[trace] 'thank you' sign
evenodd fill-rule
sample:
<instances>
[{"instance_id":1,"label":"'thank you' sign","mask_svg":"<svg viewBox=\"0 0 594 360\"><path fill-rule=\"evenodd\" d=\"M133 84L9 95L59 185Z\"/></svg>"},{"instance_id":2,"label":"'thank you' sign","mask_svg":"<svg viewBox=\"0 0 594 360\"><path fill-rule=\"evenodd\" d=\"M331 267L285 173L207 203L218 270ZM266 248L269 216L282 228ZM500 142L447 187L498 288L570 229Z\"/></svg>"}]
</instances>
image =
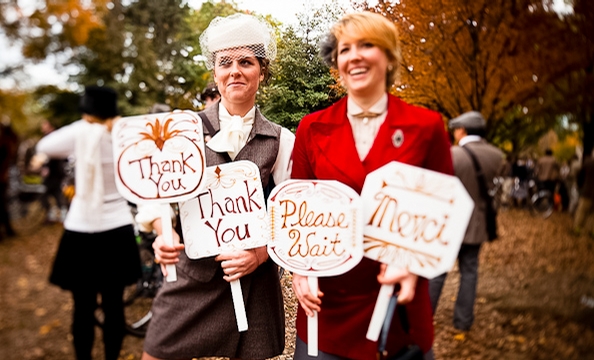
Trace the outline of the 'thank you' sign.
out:
<instances>
[{"instance_id":1,"label":"'thank you' sign","mask_svg":"<svg viewBox=\"0 0 594 360\"><path fill-rule=\"evenodd\" d=\"M116 121L112 130L112 136L116 184L117 188L121 195L129 201L137 204L148 203L160 204L161 221L164 240L168 245L173 245L172 226L170 215L170 203L182 201L196 196L203 186L205 166L204 138L201 119L194 112L177 110L170 113L159 113L121 118ZM176 281L176 270L174 265L167 265L167 281Z\"/></svg>"},{"instance_id":2,"label":"'thank you' sign","mask_svg":"<svg viewBox=\"0 0 594 360\"><path fill-rule=\"evenodd\" d=\"M177 111L168 113L151 114L121 118L115 124L112 133L116 171L116 184L123 197L134 203L168 203L180 201L194 197L202 189L205 166L204 145L201 119L195 113L187 111Z\"/></svg>"},{"instance_id":3,"label":"'thank you' sign","mask_svg":"<svg viewBox=\"0 0 594 360\"><path fill-rule=\"evenodd\" d=\"M206 188L194 198L180 203L180 214L186 253L189 258L196 259L217 255L224 251L245 250L257 247L266 246L270 235L268 227L268 220L259 169L252 161L237 161L229 163L213 166L206 168Z\"/></svg>"}]
</instances>

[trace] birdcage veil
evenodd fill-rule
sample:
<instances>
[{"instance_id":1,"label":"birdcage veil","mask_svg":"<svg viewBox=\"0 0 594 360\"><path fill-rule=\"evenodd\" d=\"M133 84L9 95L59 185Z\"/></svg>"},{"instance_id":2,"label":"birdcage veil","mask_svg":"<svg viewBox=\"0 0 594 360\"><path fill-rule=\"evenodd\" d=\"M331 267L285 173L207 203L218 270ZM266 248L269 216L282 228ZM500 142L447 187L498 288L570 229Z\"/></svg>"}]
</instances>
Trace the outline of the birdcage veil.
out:
<instances>
[{"instance_id":1,"label":"birdcage veil","mask_svg":"<svg viewBox=\"0 0 594 360\"><path fill-rule=\"evenodd\" d=\"M269 25L253 16L240 13L225 17L218 17L212 20L209 26L200 36L200 44L203 56L206 58L206 67L210 70L214 69L216 53L222 50L230 50L237 49L239 54L244 52L245 47L251 49L256 57L263 58L273 61L276 56L276 43L274 33Z\"/></svg>"}]
</instances>

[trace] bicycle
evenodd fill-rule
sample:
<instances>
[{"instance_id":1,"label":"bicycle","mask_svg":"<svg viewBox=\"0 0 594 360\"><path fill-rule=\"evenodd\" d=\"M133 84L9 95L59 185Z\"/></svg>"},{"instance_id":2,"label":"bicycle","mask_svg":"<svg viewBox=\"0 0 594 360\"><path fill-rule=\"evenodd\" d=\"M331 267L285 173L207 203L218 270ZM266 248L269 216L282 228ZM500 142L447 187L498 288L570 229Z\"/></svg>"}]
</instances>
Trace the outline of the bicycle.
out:
<instances>
[{"instance_id":1,"label":"bicycle","mask_svg":"<svg viewBox=\"0 0 594 360\"><path fill-rule=\"evenodd\" d=\"M46 221L47 211L43 205L41 199L46 192L46 188L43 184L43 178L37 175L21 176L20 172L15 165L9 171L9 184L7 194L7 206L10 218L11 225L14 231L20 235L28 235L34 232Z\"/></svg>"},{"instance_id":2,"label":"bicycle","mask_svg":"<svg viewBox=\"0 0 594 360\"><path fill-rule=\"evenodd\" d=\"M554 207L554 201L553 194L548 190L540 188L537 182L533 179L528 179L528 191L530 198L530 211L533 216L539 216L545 219L549 217L553 213Z\"/></svg>"},{"instance_id":3,"label":"bicycle","mask_svg":"<svg viewBox=\"0 0 594 360\"><path fill-rule=\"evenodd\" d=\"M522 204L523 202L527 206L531 214L546 219L553 213L554 205L552 194L548 190L539 188L538 184L535 179L531 178L522 182L518 177L513 177L510 189L506 189L506 179L503 177L495 177L493 180L494 185L489 192L494 201L494 205L497 210L505 209L510 206L515 202Z\"/></svg>"},{"instance_id":4,"label":"bicycle","mask_svg":"<svg viewBox=\"0 0 594 360\"><path fill-rule=\"evenodd\" d=\"M136 226L137 240L140 254L142 269L142 275L136 283L125 288L124 293L125 330L127 334L142 338L146 335L146 332L152 316L151 308L153 299L163 284L163 277L160 266L154 260L154 253L152 248L152 244L157 236L153 233L146 233L138 231ZM102 327L104 317L99 301L98 306L95 312L95 321L97 326Z\"/></svg>"}]
</instances>

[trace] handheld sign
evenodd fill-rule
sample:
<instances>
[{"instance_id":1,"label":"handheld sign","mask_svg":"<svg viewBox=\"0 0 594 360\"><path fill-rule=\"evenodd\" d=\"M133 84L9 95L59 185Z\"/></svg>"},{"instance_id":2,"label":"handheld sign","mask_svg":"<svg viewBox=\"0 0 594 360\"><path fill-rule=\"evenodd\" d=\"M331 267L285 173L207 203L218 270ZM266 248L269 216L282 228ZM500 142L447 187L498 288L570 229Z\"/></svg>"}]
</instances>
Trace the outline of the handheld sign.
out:
<instances>
[{"instance_id":1,"label":"handheld sign","mask_svg":"<svg viewBox=\"0 0 594 360\"><path fill-rule=\"evenodd\" d=\"M205 163L202 121L194 112L184 111L173 111L175 112L143 115L122 118L115 122L112 132L116 185L121 195L129 201L138 204L155 203L160 204L164 240L169 245L173 245L171 220L169 203L181 201L197 196L203 186ZM167 265L167 281L176 281L176 273L174 265Z\"/></svg>"},{"instance_id":2,"label":"handheld sign","mask_svg":"<svg viewBox=\"0 0 594 360\"><path fill-rule=\"evenodd\" d=\"M237 250L245 250L267 245L269 236L268 220L259 169L255 164L249 161L236 161L231 163L223 164L206 168L206 189L194 198L180 203L180 215L185 244L185 250L188 257L194 259L213 256L226 252ZM240 283L240 279L230 282L239 332L248 330L247 318Z\"/></svg>"},{"instance_id":3,"label":"handheld sign","mask_svg":"<svg viewBox=\"0 0 594 360\"><path fill-rule=\"evenodd\" d=\"M431 279L447 271L454 265L475 204L457 177L444 174L396 162L392 162L367 175L361 195L364 206L364 246L365 256L389 265L386 271L388 275L404 267L411 273ZM394 286L382 285L366 338L376 342L387 310L389 299L393 292Z\"/></svg>"},{"instance_id":4,"label":"handheld sign","mask_svg":"<svg viewBox=\"0 0 594 360\"><path fill-rule=\"evenodd\" d=\"M268 253L277 264L293 272L308 277L308 283L312 294L317 294L318 290L317 278L321 276L331 276L343 274L358 264L363 257L363 214L359 195L351 188L336 181L318 180L288 180L275 187L268 200L268 211L270 215L271 239L268 245ZM317 344L317 311L313 317L308 317L308 356L318 356Z\"/></svg>"}]
</instances>

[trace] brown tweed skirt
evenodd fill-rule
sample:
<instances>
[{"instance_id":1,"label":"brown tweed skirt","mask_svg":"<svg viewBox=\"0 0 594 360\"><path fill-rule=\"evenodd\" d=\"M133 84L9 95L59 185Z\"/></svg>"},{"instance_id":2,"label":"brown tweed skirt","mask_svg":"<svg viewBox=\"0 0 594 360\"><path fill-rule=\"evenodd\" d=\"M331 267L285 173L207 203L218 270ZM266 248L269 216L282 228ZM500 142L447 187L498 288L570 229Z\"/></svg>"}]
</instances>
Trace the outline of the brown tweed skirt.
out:
<instances>
[{"instance_id":1,"label":"brown tweed skirt","mask_svg":"<svg viewBox=\"0 0 594 360\"><path fill-rule=\"evenodd\" d=\"M252 359L266 359L282 354L284 347L284 338L285 330L283 300L276 264L269 260L258 267L256 271L240 279L243 297L247 314L248 330L244 332L238 332L229 283L223 279L223 271L219 263L210 258L195 260L188 259L182 252L177 268L177 281L164 284L154 300L152 309L153 315L145 338L144 351L157 358L170 359L189 359L200 357L222 357Z\"/></svg>"}]
</instances>

